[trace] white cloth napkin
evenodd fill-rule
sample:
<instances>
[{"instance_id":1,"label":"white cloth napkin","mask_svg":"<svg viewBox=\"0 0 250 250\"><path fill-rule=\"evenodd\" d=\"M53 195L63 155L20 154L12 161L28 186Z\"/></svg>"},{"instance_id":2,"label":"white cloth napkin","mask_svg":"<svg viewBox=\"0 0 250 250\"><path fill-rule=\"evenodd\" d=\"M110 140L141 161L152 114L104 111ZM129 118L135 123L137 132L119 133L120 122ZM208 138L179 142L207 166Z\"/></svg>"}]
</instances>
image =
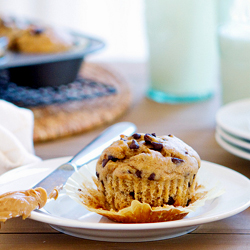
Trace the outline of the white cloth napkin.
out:
<instances>
[{"instance_id":1,"label":"white cloth napkin","mask_svg":"<svg viewBox=\"0 0 250 250\"><path fill-rule=\"evenodd\" d=\"M34 117L32 111L24 108L20 108L10 103L0 99L0 175L5 172L11 169L27 164L37 162L41 160L40 158L34 155L33 134L34 121Z\"/></svg>"}]
</instances>

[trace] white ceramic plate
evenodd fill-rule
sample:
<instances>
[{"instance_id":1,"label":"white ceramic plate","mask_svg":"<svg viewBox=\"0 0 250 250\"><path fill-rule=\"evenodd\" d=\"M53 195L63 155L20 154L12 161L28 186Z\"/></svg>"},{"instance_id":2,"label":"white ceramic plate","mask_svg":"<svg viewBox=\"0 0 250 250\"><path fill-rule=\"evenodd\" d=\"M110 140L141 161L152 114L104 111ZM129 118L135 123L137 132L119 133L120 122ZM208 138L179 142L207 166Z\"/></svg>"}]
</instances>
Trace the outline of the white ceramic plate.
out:
<instances>
[{"instance_id":1,"label":"white ceramic plate","mask_svg":"<svg viewBox=\"0 0 250 250\"><path fill-rule=\"evenodd\" d=\"M250 140L250 99L246 99L242 100L233 102L221 107L218 111L216 115L216 121L218 125L226 131L232 134L233 135L246 139Z\"/></svg>"},{"instance_id":2,"label":"white ceramic plate","mask_svg":"<svg viewBox=\"0 0 250 250\"><path fill-rule=\"evenodd\" d=\"M250 150L245 149L241 147L235 146L237 145L232 144L219 134L217 133L216 132L215 136L217 143L223 148L227 151L231 153L232 154L244 159L250 160Z\"/></svg>"},{"instance_id":3,"label":"white ceramic plate","mask_svg":"<svg viewBox=\"0 0 250 250\"><path fill-rule=\"evenodd\" d=\"M200 176L204 178L209 182L211 180L218 182L225 188L225 193L221 196L211 201L207 201L205 205L181 220L168 222L154 223L125 224L113 222L97 214L90 212L80 205L71 199L63 192L56 201L52 200L47 203L44 209L33 211L31 215L31 219L50 224L54 228L67 234L88 239L97 240L119 242L135 242L165 239L182 235L194 230L198 225L223 219L236 214L244 210L250 206L250 182L248 178L228 168L212 163L202 161L202 165L200 171ZM70 159L65 157L44 161L36 164L24 166L8 172L0 177L0 192L14 190L18 190L31 187L36 182L48 174L59 165Z\"/></svg>"},{"instance_id":4,"label":"white ceramic plate","mask_svg":"<svg viewBox=\"0 0 250 250\"><path fill-rule=\"evenodd\" d=\"M241 139L238 137L233 136L229 134L222 129L218 126L216 128L216 133L222 137L223 139L227 141L231 144L237 147L240 147L244 149L249 150L250 153L250 141L247 141L243 139Z\"/></svg>"}]
</instances>

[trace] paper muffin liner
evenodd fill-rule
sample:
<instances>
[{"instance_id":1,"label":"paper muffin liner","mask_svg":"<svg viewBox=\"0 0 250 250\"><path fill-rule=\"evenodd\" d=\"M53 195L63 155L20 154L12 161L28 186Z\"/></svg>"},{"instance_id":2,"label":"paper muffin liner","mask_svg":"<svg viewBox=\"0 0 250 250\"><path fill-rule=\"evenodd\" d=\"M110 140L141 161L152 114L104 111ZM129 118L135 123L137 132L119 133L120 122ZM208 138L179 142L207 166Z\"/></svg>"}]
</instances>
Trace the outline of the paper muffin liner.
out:
<instances>
[{"instance_id":1,"label":"paper muffin liner","mask_svg":"<svg viewBox=\"0 0 250 250\"><path fill-rule=\"evenodd\" d=\"M184 218L187 214L194 211L198 208L203 206L207 200L213 199L223 194L224 192L223 188L218 184L211 180L206 180L206 174L202 172L202 166L199 171L197 180L199 184L196 188L196 192L189 205L185 207L180 206L176 207L172 205L168 205L153 207L146 203L142 203L136 200L133 200L130 206L117 211L112 209L108 210L106 204L105 197L102 192L99 191L98 186L98 182L95 175L96 160L95 160L79 169L79 171L75 172L68 180L64 188L65 188L67 195L90 211L99 214L117 222L128 223L144 223L177 220Z\"/></svg>"},{"instance_id":2,"label":"paper muffin liner","mask_svg":"<svg viewBox=\"0 0 250 250\"><path fill-rule=\"evenodd\" d=\"M157 181L151 181L146 178L142 179L138 182L133 179L129 180L115 176L109 176L106 182L103 183L105 191L106 200L110 208L112 208L115 210L120 210L130 205L133 200L137 200L143 203L148 203L151 207L155 207L163 205L168 203L170 197L174 197L174 200L172 201L172 205L179 206L184 206L188 203L189 198L194 191L196 186L196 181L193 175L191 176L181 177L177 179L172 179ZM118 194L120 195L113 195Z\"/></svg>"}]
</instances>

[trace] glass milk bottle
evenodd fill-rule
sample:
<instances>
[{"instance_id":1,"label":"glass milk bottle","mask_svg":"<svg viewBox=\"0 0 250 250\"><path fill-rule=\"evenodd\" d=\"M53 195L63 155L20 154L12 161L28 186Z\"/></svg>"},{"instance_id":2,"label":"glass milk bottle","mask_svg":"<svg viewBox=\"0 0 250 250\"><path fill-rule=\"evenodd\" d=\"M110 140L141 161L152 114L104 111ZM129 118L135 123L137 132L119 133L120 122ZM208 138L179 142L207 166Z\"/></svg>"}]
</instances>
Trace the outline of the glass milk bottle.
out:
<instances>
[{"instance_id":1,"label":"glass milk bottle","mask_svg":"<svg viewBox=\"0 0 250 250\"><path fill-rule=\"evenodd\" d=\"M219 18L218 37L220 52L220 61L223 103L227 103L233 101L244 98L250 98L250 0L235 0L225 1L219 5Z\"/></svg>"},{"instance_id":2,"label":"glass milk bottle","mask_svg":"<svg viewBox=\"0 0 250 250\"><path fill-rule=\"evenodd\" d=\"M175 103L190 102L202 100L209 98L213 94L217 75L216 32L216 27L215 4L214 0L145 0L145 12L149 54L149 63L150 85L147 93L148 97L158 102L167 103Z\"/></svg>"}]
</instances>

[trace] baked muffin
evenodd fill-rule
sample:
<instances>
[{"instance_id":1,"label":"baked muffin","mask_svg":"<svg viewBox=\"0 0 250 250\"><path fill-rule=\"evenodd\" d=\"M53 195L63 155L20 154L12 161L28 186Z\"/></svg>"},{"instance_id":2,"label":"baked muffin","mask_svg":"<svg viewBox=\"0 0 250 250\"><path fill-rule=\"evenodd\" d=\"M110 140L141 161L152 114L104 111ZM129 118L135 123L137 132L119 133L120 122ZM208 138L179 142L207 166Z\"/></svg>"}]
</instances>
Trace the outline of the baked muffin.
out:
<instances>
[{"instance_id":1,"label":"baked muffin","mask_svg":"<svg viewBox=\"0 0 250 250\"><path fill-rule=\"evenodd\" d=\"M15 38L15 48L18 52L23 53L55 53L67 51L73 46L73 39L68 33L63 30L56 29L51 27L42 27L34 25L30 25L29 27L22 32L22 34Z\"/></svg>"},{"instance_id":2,"label":"baked muffin","mask_svg":"<svg viewBox=\"0 0 250 250\"><path fill-rule=\"evenodd\" d=\"M182 219L191 212L204 205L206 200L213 199L223 194L224 191L215 187L207 189L202 183L198 183L197 177L197 173L200 167L200 158L196 151L179 139L172 135L164 136L157 136L154 134L139 134L137 133L129 137L122 135L120 139L104 150L97 163L92 162L82 167L69 178L64 188L65 188L67 195L90 211L102 215L115 222L128 223L149 223L169 221Z\"/></svg>"},{"instance_id":3,"label":"baked muffin","mask_svg":"<svg viewBox=\"0 0 250 250\"><path fill-rule=\"evenodd\" d=\"M99 183L98 187L105 197L106 208L117 211L130 206L133 200L148 204L152 207L160 207L166 205L181 206L183 207L188 206L191 199L194 195L196 186L196 175L200 166L200 158L196 151L179 139L173 135L163 136L157 136L154 134L139 134L138 133L129 137L121 135L121 139L115 142L103 151L97 163L96 169L96 173Z\"/></svg>"}]
</instances>

